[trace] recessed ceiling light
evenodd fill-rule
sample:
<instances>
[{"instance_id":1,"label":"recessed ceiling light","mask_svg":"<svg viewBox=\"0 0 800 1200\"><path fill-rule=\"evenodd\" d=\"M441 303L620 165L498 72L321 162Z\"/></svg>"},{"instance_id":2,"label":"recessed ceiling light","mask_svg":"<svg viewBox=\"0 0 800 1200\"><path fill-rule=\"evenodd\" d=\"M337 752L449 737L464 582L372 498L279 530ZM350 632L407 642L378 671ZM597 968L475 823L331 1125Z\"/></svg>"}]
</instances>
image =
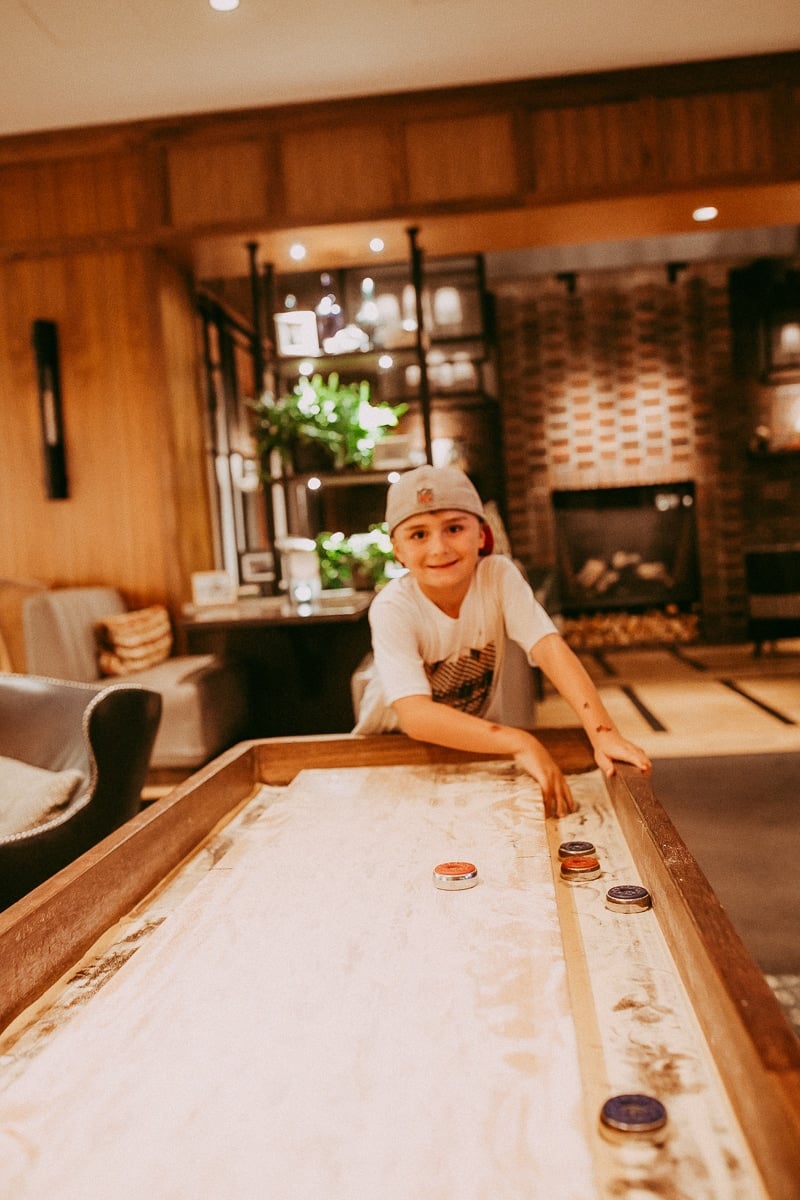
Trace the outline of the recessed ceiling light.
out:
<instances>
[{"instance_id":1,"label":"recessed ceiling light","mask_svg":"<svg viewBox=\"0 0 800 1200\"><path fill-rule=\"evenodd\" d=\"M383 239L379 237L375 237L370 240L369 245L370 250L375 253L379 253L383 251L385 247L385 244Z\"/></svg>"},{"instance_id":2,"label":"recessed ceiling light","mask_svg":"<svg viewBox=\"0 0 800 1200\"><path fill-rule=\"evenodd\" d=\"M692 214L693 219L698 222L705 222L713 220L719 215L717 207L711 206L701 206L694 210Z\"/></svg>"},{"instance_id":3,"label":"recessed ceiling light","mask_svg":"<svg viewBox=\"0 0 800 1200\"><path fill-rule=\"evenodd\" d=\"M289 249L289 254L292 259L296 261L299 261L305 258L307 252L305 246L299 243L293 243Z\"/></svg>"},{"instance_id":4,"label":"recessed ceiling light","mask_svg":"<svg viewBox=\"0 0 800 1200\"><path fill-rule=\"evenodd\" d=\"M209 0L210 6L213 9L217 11L224 12L232 11L238 8L240 0Z\"/></svg>"}]
</instances>

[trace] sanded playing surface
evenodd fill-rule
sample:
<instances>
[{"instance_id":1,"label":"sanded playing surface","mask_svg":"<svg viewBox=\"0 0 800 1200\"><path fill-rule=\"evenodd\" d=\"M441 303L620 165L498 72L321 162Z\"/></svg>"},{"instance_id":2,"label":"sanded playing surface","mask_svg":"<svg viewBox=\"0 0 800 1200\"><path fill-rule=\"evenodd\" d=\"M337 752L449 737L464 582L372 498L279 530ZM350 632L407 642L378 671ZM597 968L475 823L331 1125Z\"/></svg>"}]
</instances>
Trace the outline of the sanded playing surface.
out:
<instances>
[{"instance_id":1,"label":"sanded playing surface","mask_svg":"<svg viewBox=\"0 0 800 1200\"><path fill-rule=\"evenodd\" d=\"M673 973L652 913L623 922L600 905L603 880L571 891L552 877L556 824L545 827L538 788L505 762L463 767L352 768L304 772L264 810L181 901L128 963L13 1076L0 1096L0 1195L17 1200L125 1198L252 1197L426 1200L445 1195L464 1200L592 1200L624 1182L629 1195L751 1200L761 1195L684 995ZM609 1151L599 1140L592 1113L604 1090L660 1081L674 1116L667 1150ZM562 826L596 841L611 875L631 869L597 773L575 780L582 813ZM453 858L477 863L481 883L466 892L442 892L431 883L434 865Z\"/></svg>"}]
</instances>

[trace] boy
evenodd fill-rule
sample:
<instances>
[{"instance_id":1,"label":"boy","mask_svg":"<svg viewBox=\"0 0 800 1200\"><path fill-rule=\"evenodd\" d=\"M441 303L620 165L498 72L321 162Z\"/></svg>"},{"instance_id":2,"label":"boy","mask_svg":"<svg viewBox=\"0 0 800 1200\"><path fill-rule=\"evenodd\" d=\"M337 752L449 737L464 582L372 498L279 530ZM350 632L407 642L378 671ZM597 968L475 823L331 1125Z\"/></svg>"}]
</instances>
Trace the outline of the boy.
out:
<instances>
[{"instance_id":1,"label":"boy","mask_svg":"<svg viewBox=\"0 0 800 1200\"><path fill-rule=\"evenodd\" d=\"M571 705L590 739L598 766L610 777L616 759L633 764L647 774L652 766L645 752L619 734L586 670L559 634L515 564L505 556L491 556L492 538L478 493L463 471L426 465L405 473L388 490L386 517L395 556L409 573L392 581L376 596L369 611L375 670L365 692L355 732L362 734L400 729L410 737L445 746L510 756L541 785L546 815L561 817L576 809L567 781L543 745L528 731L506 723L496 683L503 664L508 639L518 643Z\"/></svg>"}]
</instances>

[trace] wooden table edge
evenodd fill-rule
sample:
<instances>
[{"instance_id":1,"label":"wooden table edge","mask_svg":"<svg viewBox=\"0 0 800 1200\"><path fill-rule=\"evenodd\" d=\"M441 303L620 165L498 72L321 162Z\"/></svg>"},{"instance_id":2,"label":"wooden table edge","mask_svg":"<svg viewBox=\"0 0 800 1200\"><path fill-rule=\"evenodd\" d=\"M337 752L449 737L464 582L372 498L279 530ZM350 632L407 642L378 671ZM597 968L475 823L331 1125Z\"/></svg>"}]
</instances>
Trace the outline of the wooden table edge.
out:
<instances>
[{"instance_id":1,"label":"wooden table edge","mask_svg":"<svg viewBox=\"0 0 800 1200\"><path fill-rule=\"evenodd\" d=\"M384 766L466 762L486 757L445 749L394 734L365 738L343 735L266 739L242 743L225 753L0 915L0 1031L35 1001L71 968L101 936L176 869L216 827L230 819L262 784L285 785L302 769L350 766ZM638 867L654 899L654 908L772 1200L796 1200L800 1166L800 1045L763 976L744 947L707 880L657 800L649 780L623 764L608 783L612 803ZM579 773L595 767L584 732L571 728L536 731L567 773Z\"/></svg>"}]
</instances>

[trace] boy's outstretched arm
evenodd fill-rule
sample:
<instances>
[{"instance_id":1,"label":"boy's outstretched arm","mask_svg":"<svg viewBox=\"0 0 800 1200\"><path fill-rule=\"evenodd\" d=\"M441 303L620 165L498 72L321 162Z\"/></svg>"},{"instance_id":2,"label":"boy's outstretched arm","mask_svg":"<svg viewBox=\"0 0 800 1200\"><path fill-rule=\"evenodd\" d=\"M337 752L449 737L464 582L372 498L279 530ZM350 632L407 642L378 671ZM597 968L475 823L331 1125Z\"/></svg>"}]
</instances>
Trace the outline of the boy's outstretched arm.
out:
<instances>
[{"instance_id":1,"label":"boy's outstretched arm","mask_svg":"<svg viewBox=\"0 0 800 1200\"><path fill-rule=\"evenodd\" d=\"M630 763L648 774L653 766L646 752L622 736L609 715L593 682L580 661L560 635L548 634L537 642L531 651L531 655L559 692L574 710L590 739L598 766L608 776L615 774L614 760Z\"/></svg>"},{"instance_id":2,"label":"boy's outstretched arm","mask_svg":"<svg viewBox=\"0 0 800 1200\"><path fill-rule=\"evenodd\" d=\"M500 756L512 755L518 766L532 776L541 786L546 816L562 817L575 810L575 804L566 779L548 751L533 735L523 730L489 721L436 702L425 694L400 698L392 704L403 732L411 738L453 748Z\"/></svg>"}]
</instances>

